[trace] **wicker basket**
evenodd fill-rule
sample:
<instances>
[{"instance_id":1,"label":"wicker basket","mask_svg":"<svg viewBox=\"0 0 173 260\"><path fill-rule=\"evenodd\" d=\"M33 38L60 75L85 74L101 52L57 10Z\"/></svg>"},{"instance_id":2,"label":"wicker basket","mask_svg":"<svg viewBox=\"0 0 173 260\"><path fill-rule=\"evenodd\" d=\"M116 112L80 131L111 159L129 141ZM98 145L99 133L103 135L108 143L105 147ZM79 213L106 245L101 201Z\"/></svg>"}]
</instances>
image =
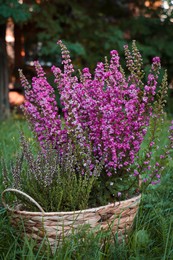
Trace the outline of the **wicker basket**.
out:
<instances>
[{"instance_id":1,"label":"wicker basket","mask_svg":"<svg viewBox=\"0 0 173 260\"><path fill-rule=\"evenodd\" d=\"M135 216L137 212L140 201L141 195L137 196L130 199L118 202L95 208L71 212L45 212L39 204L32 198L28 195L21 191L14 189L5 189L2 194L2 201L3 205L7 208L10 215L12 225L16 227L21 226L21 220L23 223L25 234L29 237L37 240L37 243L41 243L46 234L46 236L52 249L59 243L61 243L61 240L72 232L72 230L77 230L80 226L85 224L89 224L90 228L99 227L97 228L106 229L111 228L111 230L117 232L121 235L128 231L132 224ZM40 212L32 212L13 209L8 206L5 201L5 197L4 195L8 192L12 192L17 193L25 197L37 206Z\"/></svg>"}]
</instances>

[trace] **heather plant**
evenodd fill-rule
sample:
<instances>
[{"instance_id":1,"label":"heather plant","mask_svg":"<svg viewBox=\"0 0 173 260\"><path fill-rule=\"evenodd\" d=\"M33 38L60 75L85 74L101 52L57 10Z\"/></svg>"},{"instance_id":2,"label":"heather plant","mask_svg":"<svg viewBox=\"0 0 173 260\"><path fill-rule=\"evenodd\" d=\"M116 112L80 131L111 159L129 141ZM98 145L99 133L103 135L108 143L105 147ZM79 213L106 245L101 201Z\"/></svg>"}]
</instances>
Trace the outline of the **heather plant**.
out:
<instances>
[{"instance_id":1,"label":"heather plant","mask_svg":"<svg viewBox=\"0 0 173 260\"><path fill-rule=\"evenodd\" d=\"M79 72L79 78L75 72L71 61L69 52L62 41L58 41L62 54L62 60L63 70L54 66L52 67L52 71L55 77L55 83L60 94L63 116L63 120L61 119L55 99L55 92L53 88L48 82L45 74L39 62L35 62L36 75L30 84L23 74L21 70L19 70L22 85L25 90L26 101L23 106L23 110L45 154L49 145L63 156L63 148L65 144L71 143L74 150L77 143L80 149L84 149L92 155L87 159L90 169L90 175L92 175L96 165L100 162L103 162L103 168L91 194L97 192L98 196L93 203L100 204L100 197L105 204L110 194L115 200L115 197L119 198L124 193L126 197L131 196L133 192L137 192L137 187L139 179L143 179L144 184L143 187L151 183L156 185L160 180L160 178L170 157L170 152L172 148L173 132L173 126L170 127L168 135L168 142L163 146L159 140L166 117L164 110L166 95L167 97L167 78L166 71L161 83L159 77L161 66L159 57L154 57L148 75L145 75L143 67L142 57L134 40L131 51L128 46L124 46L126 65L128 71L127 76L120 64L120 58L118 53L115 49L110 52L110 62L106 57L105 62L99 62L96 67L93 76L88 67ZM147 132L148 143L144 148L142 145Z\"/></svg>"},{"instance_id":2,"label":"heather plant","mask_svg":"<svg viewBox=\"0 0 173 260\"><path fill-rule=\"evenodd\" d=\"M4 188L11 187L17 189L22 190L35 199L43 208L47 212L78 210L84 209L88 207L89 197L94 184L102 169L102 163L95 165L91 176L90 165L88 162L88 158L90 158L90 154L83 150L76 144L75 148L72 149L72 144L70 143L63 147L63 154L60 154L52 148L48 148L46 155L39 149L36 154L34 154L27 139L21 133L21 141L22 153L17 156L15 162L11 163L11 167L6 166L5 162L3 162L3 167L2 171ZM38 210L37 208L33 207L31 203L24 198L20 196L24 209ZM17 202L19 205L19 196Z\"/></svg>"},{"instance_id":3,"label":"heather plant","mask_svg":"<svg viewBox=\"0 0 173 260\"><path fill-rule=\"evenodd\" d=\"M0 225L1 229L0 236L0 259L21 259L25 258L30 259L82 259L87 259L87 255L91 255L91 259L145 259L173 259L173 241L172 237L173 231L172 216L173 210L172 206L173 190L172 182L173 178L172 173L171 160L169 160L169 167L166 167L165 175L161 180L160 184L156 185L150 185L145 194L143 194L140 206L132 232L128 234L128 240L124 240L120 244L117 239L117 234L113 234L109 232L101 231L96 234L86 229L81 232L79 229L79 234L73 234L63 242L62 246L59 248L53 257L49 251L42 250L43 247L35 248L35 244L27 238L23 239L17 235L15 230L11 226L9 219L7 217L6 212L0 201ZM33 139L24 121L20 122L14 120L1 123L0 131L1 133L1 158L5 157L7 166L11 160L14 160L15 151L21 149L21 147L18 142L18 135L19 133L17 125L24 126L23 130L32 149L33 149ZM168 135L167 131L170 123L167 119L166 123L160 127L160 132L163 128L165 132L160 135L160 140L164 147ZM144 152L149 142L149 133L147 134L143 144L144 148ZM160 162L160 149L156 150L158 160L156 161ZM0 188L3 192L2 177L1 176ZM11 145L12 139L14 141L12 147Z\"/></svg>"}]
</instances>

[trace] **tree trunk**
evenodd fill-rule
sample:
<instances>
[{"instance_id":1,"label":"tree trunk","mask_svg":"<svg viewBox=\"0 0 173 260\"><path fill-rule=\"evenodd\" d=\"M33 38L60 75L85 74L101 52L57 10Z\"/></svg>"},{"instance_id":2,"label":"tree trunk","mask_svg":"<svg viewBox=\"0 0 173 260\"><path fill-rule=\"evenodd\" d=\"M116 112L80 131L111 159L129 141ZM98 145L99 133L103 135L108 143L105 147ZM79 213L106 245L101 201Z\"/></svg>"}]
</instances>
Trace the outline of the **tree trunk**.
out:
<instances>
[{"instance_id":1,"label":"tree trunk","mask_svg":"<svg viewBox=\"0 0 173 260\"><path fill-rule=\"evenodd\" d=\"M20 26L16 24L14 26L14 32L15 42L14 46L15 56L15 69L23 68L24 62L24 57L22 55L23 46L22 35L22 30Z\"/></svg>"},{"instance_id":2,"label":"tree trunk","mask_svg":"<svg viewBox=\"0 0 173 260\"><path fill-rule=\"evenodd\" d=\"M7 54L5 37L6 33L6 24L0 24L0 120L2 120L8 117L10 112L9 99L8 95L9 93L9 87L8 68L8 61Z\"/></svg>"}]
</instances>

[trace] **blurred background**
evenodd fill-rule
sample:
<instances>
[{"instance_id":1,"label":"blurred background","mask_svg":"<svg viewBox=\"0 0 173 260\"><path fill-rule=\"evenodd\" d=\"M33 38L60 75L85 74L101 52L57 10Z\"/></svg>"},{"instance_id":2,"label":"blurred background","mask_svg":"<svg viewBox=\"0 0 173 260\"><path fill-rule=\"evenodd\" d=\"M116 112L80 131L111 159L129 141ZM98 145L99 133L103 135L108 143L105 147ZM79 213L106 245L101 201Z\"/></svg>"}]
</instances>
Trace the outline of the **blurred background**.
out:
<instances>
[{"instance_id":1,"label":"blurred background","mask_svg":"<svg viewBox=\"0 0 173 260\"><path fill-rule=\"evenodd\" d=\"M122 59L121 63L124 64L124 57L123 46L128 43L131 44L132 40L136 40L138 47L142 54L146 70L148 69L153 56L160 56L162 63L163 69L166 68L168 72L168 79L170 88L167 109L169 113L173 113L173 95L171 90L173 82L173 1L169 0L94 0L50 0L0 0L0 121L9 115L11 108L24 102L23 90L21 88L18 75L18 68L23 69L25 76L30 79L34 74L33 61L38 59L46 71L51 84L53 79L50 73L50 69L53 64L59 66L61 62L60 50L56 43L60 38L65 43L70 51L73 63L76 68L89 67L93 71L98 61L104 61L104 57L109 55L110 50L117 49Z\"/></svg>"}]
</instances>

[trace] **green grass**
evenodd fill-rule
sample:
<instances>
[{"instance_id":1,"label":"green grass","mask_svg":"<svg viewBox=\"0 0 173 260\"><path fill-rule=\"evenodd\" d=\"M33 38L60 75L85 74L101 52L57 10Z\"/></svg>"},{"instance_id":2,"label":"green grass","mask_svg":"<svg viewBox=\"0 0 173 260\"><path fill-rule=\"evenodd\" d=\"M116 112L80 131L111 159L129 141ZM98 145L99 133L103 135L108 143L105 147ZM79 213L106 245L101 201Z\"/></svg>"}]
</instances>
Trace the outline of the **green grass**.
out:
<instances>
[{"instance_id":1,"label":"green grass","mask_svg":"<svg viewBox=\"0 0 173 260\"><path fill-rule=\"evenodd\" d=\"M28 126L27 122L23 119L22 118L17 120L13 118L11 118L5 121L1 122L0 123L0 158L3 157L9 161L14 158L18 150L19 148L20 150L19 140L19 136L20 136L19 132L22 131L26 134L25 135L32 139L32 135L28 127Z\"/></svg>"},{"instance_id":2,"label":"green grass","mask_svg":"<svg viewBox=\"0 0 173 260\"><path fill-rule=\"evenodd\" d=\"M54 255L51 254L49 250L45 250L41 248L36 249L33 242L25 238L21 239L16 232L11 226L6 211L0 202L0 260L27 259L27 260L38 259L52 259L67 260L71 259L92 260L101 260L105 259L110 260L153 260L169 260L173 259L173 187L173 169L171 165L168 165L160 185L154 186L150 186L143 195L142 198L138 214L135 220L133 229L128 237L128 241L123 240L120 244L116 238L116 234L112 234L111 232L99 232L95 235L93 232L89 232L85 229L79 230L78 234L73 234L70 238L66 239ZM10 120L0 123L0 160L3 156L8 164L10 160L14 159L16 152L20 149L19 140L19 131L23 130L32 143L33 138L28 128L27 123L23 120L18 120L10 119ZM0 194L3 189L1 179L0 186ZM165 131L165 136L162 136L163 140L167 137L167 133Z\"/></svg>"}]
</instances>

